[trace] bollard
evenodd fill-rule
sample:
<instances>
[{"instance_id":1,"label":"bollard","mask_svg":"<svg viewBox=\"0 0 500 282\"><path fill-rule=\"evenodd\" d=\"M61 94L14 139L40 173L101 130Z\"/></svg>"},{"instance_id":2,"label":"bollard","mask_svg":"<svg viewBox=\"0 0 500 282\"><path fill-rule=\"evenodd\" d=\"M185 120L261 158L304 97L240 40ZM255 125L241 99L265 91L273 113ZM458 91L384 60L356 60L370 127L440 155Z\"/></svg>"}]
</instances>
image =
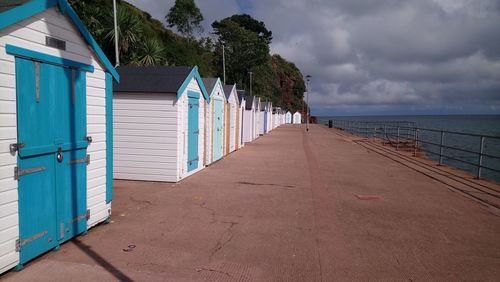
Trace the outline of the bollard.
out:
<instances>
[{"instance_id":1,"label":"bollard","mask_svg":"<svg viewBox=\"0 0 500 282\"><path fill-rule=\"evenodd\" d=\"M329 128L332 128L333 126L333 121L331 120L329 120L328 124Z\"/></svg>"},{"instance_id":2,"label":"bollard","mask_svg":"<svg viewBox=\"0 0 500 282\"><path fill-rule=\"evenodd\" d=\"M483 136L481 136L480 141L480 148L478 164L477 177L477 179L481 179L482 166L483 162L483 155L484 145L485 137Z\"/></svg>"}]
</instances>

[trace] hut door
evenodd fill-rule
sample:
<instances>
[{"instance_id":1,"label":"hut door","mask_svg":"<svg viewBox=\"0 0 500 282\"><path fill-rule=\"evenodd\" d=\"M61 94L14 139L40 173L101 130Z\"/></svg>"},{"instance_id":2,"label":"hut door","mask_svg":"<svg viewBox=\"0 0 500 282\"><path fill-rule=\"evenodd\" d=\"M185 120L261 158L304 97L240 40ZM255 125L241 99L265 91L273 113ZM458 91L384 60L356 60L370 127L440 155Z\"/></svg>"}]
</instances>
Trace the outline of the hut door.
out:
<instances>
[{"instance_id":1,"label":"hut door","mask_svg":"<svg viewBox=\"0 0 500 282\"><path fill-rule=\"evenodd\" d=\"M198 168L198 159L199 161L198 152L199 127L199 98L193 97L188 96L188 154L187 158L188 172Z\"/></svg>"},{"instance_id":2,"label":"hut door","mask_svg":"<svg viewBox=\"0 0 500 282\"><path fill-rule=\"evenodd\" d=\"M224 111L223 106L223 101L221 100L214 99L214 135L213 153L214 161L218 160L222 158L223 144L223 115Z\"/></svg>"},{"instance_id":3,"label":"hut door","mask_svg":"<svg viewBox=\"0 0 500 282\"><path fill-rule=\"evenodd\" d=\"M18 166L15 171L18 181L20 238L17 246L20 253L20 265L51 249L73 236L86 230L86 148L88 144L86 138L85 74L79 71L63 67L16 58L17 113L18 135Z\"/></svg>"}]
</instances>

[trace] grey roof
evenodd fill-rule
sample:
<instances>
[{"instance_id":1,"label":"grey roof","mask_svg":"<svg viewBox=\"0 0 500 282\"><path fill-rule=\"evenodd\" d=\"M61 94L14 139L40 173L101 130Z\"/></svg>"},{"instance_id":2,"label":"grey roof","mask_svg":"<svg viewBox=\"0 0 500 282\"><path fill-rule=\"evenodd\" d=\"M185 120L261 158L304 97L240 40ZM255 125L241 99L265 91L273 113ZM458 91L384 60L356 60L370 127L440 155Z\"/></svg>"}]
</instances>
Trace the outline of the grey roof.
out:
<instances>
[{"instance_id":1,"label":"grey roof","mask_svg":"<svg viewBox=\"0 0 500 282\"><path fill-rule=\"evenodd\" d=\"M248 110L252 110L254 103L254 96L250 95L246 96L245 95L246 102L245 109Z\"/></svg>"},{"instance_id":2,"label":"grey roof","mask_svg":"<svg viewBox=\"0 0 500 282\"><path fill-rule=\"evenodd\" d=\"M237 90L237 95L239 102L240 105L242 103L245 98L246 101L246 96L245 96L246 94L244 90Z\"/></svg>"},{"instance_id":3,"label":"grey roof","mask_svg":"<svg viewBox=\"0 0 500 282\"><path fill-rule=\"evenodd\" d=\"M204 84L207 91L209 95L211 95L214 88L216 84L217 80L217 78L202 78Z\"/></svg>"},{"instance_id":4,"label":"grey roof","mask_svg":"<svg viewBox=\"0 0 500 282\"><path fill-rule=\"evenodd\" d=\"M229 99L229 97L234 86L235 88L235 85L234 85L224 85L223 87L224 93L226 97L226 99Z\"/></svg>"},{"instance_id":5,"label":"grey roof","mask_svg":"<svg viewBox=\"0 0 500 282\"><path fill-rule=\"evenodd\" d=\"M168 66L150 67L128 66L120 66L117 70L121 78L121 82L114 84L113 92L134 92L157 93L176 93L190 73L193 68L185 66Z\"/></svg>"},{"instance_id":6,"label":"grey roof","mask_svg":"<svg viewBox=\"0 0 500 282\"><path fill-rule=\"evenodd\" d=\"M30 1L31 0L1 0L0 3L0 13L11 9L26 3Z\"/></svg>"}]
</instances>

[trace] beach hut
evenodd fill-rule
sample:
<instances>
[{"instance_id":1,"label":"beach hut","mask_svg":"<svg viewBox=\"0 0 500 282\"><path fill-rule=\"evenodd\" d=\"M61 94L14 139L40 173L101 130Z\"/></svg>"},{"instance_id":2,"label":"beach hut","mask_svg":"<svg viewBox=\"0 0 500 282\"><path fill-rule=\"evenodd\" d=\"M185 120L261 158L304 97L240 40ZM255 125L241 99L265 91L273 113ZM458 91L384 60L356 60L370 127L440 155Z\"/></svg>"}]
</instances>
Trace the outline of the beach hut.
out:
<instances>
[{"instance_id":1,"label":"beach hut","mask_svg":"<svg viewBox=\"0 0 500 282\"><path fill-rule=\"evenodd\" d=\"M225 123L226 118L225 111L226 98L224 93L223 86L219 78L203 78L205 85L210 97L211 119L212 132L211 133L211 141L206 144L211 144L211 163L219 160L223 157L224 153L225 141Z\"/></svg>"},{"instance_id":2,"label":"beach hut","mask_svg":"<svg viewBox=\"0 0 500 282\"><path fill-rule=\"evenodd\" d=\"M301 124L301 113L297 112L296 111L293 115L293 124Z\"/></svg>"},{"instance_id":3,"label":"beach hut","mask_svg":"<svg viewBox=\"0 0 500 282\"><path fill-rule=\"evenodd\" d=\"M273 110L273 129L274 129L280 126L280 122L281 116L280 118L281 112L281 108L279 107L274 107Z\"/></svg>"},{"instance_id":4,"label":"beach hut","mask_svg":"<svg viewBox=\"0 0 500 282\"><path fill-rule=\"evenodd\" d=\"M199 75L197 67L178 66L174 67L147 67L123 66L118 69L124 83L115 86L113 102L114 108L114 177L118 179L176 182L202 169L204 165L205 107L209 98L208 94Z\"/></svg>"},{"instance_id":5,"label":"beach hut","mask_svg":"<svg viewBox=\"0 0 500 282\"><path fill-rule=\"evenodd\" d=\"M266 133L269 133L273 128L273 110L272 112L273 107L272 102L267 102L266 115L267 120L266 123Z\"/></svg>"},{"instance_id":6,"label":"beach hut","mask_svg":"<svg viewBox=\"0 0 500 282\"><path fill-rule=\"evenodd\" d=\"M21 269L23 264L80 234L85 233L87 229L108 219L111 213L112 189L112 82L120 80L118 74L67 1L0 1L0 183L0 274L14 267Z\"/></svg>"},{"instance_id":7,"label":"beach hut","mask_svg":"<svg viewBox=\"0 0 500 282\"><path fill-rule=\"evenodd\" d=\"M262 109L261 108L261 98L257 96L254 96L255 108L255 120L254 135L254 139L258 138L262 132L263 124L263 113L261 113Z\"/></svg>"},{"instance_id":8,"label":"beach hut","mask_svg":"<svg viewBox=\"0 0 500 282\"><path fill-rule=\"evenodd\" d=\"M238 101L238 114L239 118L237 124L237 130L236 139L237 149L242 148L244 145L243 135L245 118L244 112L245 114L246 101L244 93L244 91L239 91L238 89L237 93Z\"/></svg>"},{"instance_id":9,"label":"beach hut","mask_svg":"<svg viewBox=\"0 0 500 282\"><path fill-rule=\"evenodd\" d=\"M256 121L256 100L257 100L255 96L247 95L249 96L244 96L246 101L243 122L244 120L243 131L243 136L244 142L251 142L255 139Z\"/></svg>"},{"instance_id":10,"label":"beach hut","mask_svg":"<svg viewBox=\"0 0 500 282\"><path fill-rule=\"evenodd\" d=\"M226 155L236 150L236 133L239 129L239 125L237 126L239 122L238 107L239 109L238 102L238 97L236 89L236 84L232 85L224 85L223 89L226 99L227 111L226 116L227 120L226 129L227 132L226 137L226 147L225 145Z\"/></svg>"},{"instance_id":11,"label":"beach hut","mask_svg":"<svg viewBox=\"0 0 500 282\"><path fill-rule=\"evenodd\" d=\"M267 102L260 102L260 109L258 112L259 114L259 118L258 135L262 135L266 133L267 125Z\"/></svg>"},{"instance_id":12,"label":"beach hut","mask_svg":"<svg viewBox=\"0 0 500 282\"><path fill-rule=\"evenodd\" d=\"M287 124L291 124L292 122L292 113L291 115L290 111L287 111L285 115L285 123Z\"/></svg>"}]
</instances>

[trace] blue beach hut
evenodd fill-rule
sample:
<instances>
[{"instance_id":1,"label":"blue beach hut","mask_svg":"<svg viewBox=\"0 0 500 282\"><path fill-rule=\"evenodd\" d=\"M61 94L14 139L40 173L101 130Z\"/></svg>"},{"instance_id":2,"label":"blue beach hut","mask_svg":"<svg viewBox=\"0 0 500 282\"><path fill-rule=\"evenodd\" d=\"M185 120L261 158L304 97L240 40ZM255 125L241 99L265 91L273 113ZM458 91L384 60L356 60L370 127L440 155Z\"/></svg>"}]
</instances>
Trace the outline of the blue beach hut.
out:
<instances>
[{"instance_id":1,"label":"blue beach hut","mask_svg":"<svg viewBox=\"0 0 500 282\"><path fill-rule=\"evenodd\" d=\"M204 168L206 107L209 97L196 67L178 66L145 67L123 66L118 69L123 82L115 86L113 99L114 109L114 177L120 179L172 182L176 182L199 171Z\"/></svg>"},{"instance_id":2,"label":"blue beach hut","mask_svg":"<svg viewBox=\"0 0 500 282\"><path fill-rule=\"evenodd\" d=\"M0 175L0 274L14 267L22 268L23 264L80 234L84 233L91 227L108 219L111 213L112 189L112 92L113 80L118 81L120 77L75 12L65 0L34 0L30 1L0 1Z\"/></svg>"}]
</instances>

